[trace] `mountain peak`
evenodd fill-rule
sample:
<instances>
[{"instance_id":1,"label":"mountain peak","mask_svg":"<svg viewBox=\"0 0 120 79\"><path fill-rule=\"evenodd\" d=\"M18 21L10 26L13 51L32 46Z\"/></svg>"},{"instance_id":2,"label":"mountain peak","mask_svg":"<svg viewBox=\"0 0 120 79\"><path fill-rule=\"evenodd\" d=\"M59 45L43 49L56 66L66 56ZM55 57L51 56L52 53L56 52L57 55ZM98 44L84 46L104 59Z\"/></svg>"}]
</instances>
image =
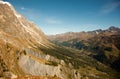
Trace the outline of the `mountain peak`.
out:
<instances>
[{"instance_id":1,"label":"mountain peak","mask_svg":"<svg viewBox=\"0 0 120 79\"><path fill-rule=\"evenodd\" d=\"M13 6L8 2L7 2L0 0L0 4L5 4L9 6Z\"/></svg>"},{"instance_id":2,"label":"mountain peak","mask_svg":"<svg viewBox=\"0 0 120 79\"><path fill-rule=\"evenodd\" d=\"M118 30L120 28L113 26L111 26L107 29L112 30Z\"/></svg>"},{"instance_id":3,"label":"mountain peak","mask_svg":"<svg viewBox=\"0 0 120 79\"><path fill-rule=\"evenodd\" d=\"M14 15L18 18L20 18L22 16L16 12L14 8L9 2L1 1L0 0L0 4L2 4L4 6L5 5L9 6L14 13Z\"/></svg>"}]
</instances>

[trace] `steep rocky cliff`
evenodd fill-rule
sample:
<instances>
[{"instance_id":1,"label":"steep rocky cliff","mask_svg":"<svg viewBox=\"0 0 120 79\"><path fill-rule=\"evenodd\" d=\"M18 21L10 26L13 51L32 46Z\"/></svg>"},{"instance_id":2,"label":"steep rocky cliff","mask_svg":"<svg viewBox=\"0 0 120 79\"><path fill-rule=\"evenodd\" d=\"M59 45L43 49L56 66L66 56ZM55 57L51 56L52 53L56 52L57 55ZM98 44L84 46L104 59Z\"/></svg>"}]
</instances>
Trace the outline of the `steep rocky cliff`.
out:
<instances>
[{"instance_id":1,"label":"steep rocky cliff","mask_svg":"<svg viewBox=\"0 0 120 79\"><path fill-rule=\"evenodd\" d=\"M11 4L7 2L0 1L0 78L4 78L8 79L12 78L13 79L19 79L23 77L26 78L30 77L28 78L34 79L35 76L38 79L44 78L63 79L110 79L119 79L119 76L117 72L106 66L86 55L82 54L77 54L80 53L76 50L71 49L58 46L55 45L49 42L44 34L35 24L30 22L26 20L26 18L16 12Z\"/></svg>"}]
</instances>

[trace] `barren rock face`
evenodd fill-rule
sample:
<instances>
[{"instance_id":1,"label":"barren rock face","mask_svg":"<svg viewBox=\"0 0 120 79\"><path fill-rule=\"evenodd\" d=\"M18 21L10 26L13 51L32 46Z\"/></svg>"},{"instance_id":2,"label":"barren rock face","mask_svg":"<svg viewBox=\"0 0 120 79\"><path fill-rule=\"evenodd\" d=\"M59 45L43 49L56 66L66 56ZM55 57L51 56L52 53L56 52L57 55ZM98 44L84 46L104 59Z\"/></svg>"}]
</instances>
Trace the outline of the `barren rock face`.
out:
<instances>
[{"instance_id":1,"label":"barren rock face","mask_svg":"<svg viewBox=\"0 0 120 79\"><path fill-rule=\"evenodd\" d=\"M15 78L22 79L27 77L25 76L29 76L28 78L34 79L34 75L37 79L42 78L59 79L97 79L95 78L104 79L114 79L116 78L117 79L118 77L116 72L110 68L102 64L91 58L86 55L80 54L82 55L78 55L78 51L71 49L63 47L57 46L49 42L44 34L35 24L28 21L21 15L17 13L14 9L12 5L7 2L0 1L0 77L8 79L11 78ZM106 71L109 70L110 72Z\"/></svg>"}]
</instances>

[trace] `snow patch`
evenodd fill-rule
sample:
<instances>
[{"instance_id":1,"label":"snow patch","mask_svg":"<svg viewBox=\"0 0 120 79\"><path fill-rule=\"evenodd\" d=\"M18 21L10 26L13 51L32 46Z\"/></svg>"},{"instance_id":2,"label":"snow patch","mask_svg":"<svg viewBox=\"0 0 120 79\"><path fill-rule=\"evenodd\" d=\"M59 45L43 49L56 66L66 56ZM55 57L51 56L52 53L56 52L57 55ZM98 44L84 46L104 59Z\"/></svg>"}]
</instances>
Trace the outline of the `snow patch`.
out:
<instances>
[{"instance_id":1,"label":"snow patch","mask_svg":"<svg viewBox=\"0 0 120 79\"><path fill-rule=\"evenodd\" d=\"M16 14L15 12L15 16L18 18L21 18L21 15L20 14Z\"/></svg>"},{"instance_id":2,"label":"snow patch","mask_svg":"<svg viewBox=\"0 0 120 79\"><path fill-rule=\"evenodd\" d=\"M97 36L98 34L100 33L96 31Z\"/></svg>"},{"instance_id":3,"label":"snow patch","mask_svg":"<svg viewBox=\"0 0 120 79\"><path fill-rule=\"evenodd\" d=\"M6 5L10 6L14 13L17 18L20 18L21 16L21 15L16 13L16 12L13 8L11 4L8 2L0 1L0 4L8 4Z\"/></svg>"},{"instance_id":4,"label":"snow patch","mask_svg":"<svg viewBox=\"0 0 120 79\"><path fill-rule=\"evenodd\" d=\"M40 42L40 38L38 33L34 31L31 27L25 25L19 20L21 19L18 19L20 23L27 32L40 44L44 46L46 45L44 45Z\"/></svg>"},{"instance_id":5,"label":"snow patch","mask_svg":"<svg viewBox=\"0 0 120 79\"><path fill-rule=\"evenodd\" d=\"M6 5L10 6L12 5L8 2L0 1L0 4L8 4Z\"/></svg>"}]
</instances>

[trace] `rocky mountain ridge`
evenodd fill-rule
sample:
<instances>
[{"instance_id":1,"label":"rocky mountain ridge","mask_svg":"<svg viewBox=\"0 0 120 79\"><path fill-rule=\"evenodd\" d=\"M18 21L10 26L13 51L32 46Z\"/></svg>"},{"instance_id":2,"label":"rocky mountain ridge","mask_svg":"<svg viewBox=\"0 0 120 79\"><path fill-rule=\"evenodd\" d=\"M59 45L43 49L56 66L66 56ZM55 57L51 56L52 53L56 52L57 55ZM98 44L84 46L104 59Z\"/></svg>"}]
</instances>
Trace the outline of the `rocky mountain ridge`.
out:
<instances>
[{"instance_id":1,"label":"rocky mountain ridge","mask_svg":"<svg viewBox=\"0 0 120 79\"><path fill-rule=\"evenodd\" d=\"M117 70L118 71L120 71L120 29L116 27L112 26L106 30L101 30L101 29L93 31L85 32L80 32L74 33L70 32L70 33L59 34L54 36L55 35L51 36L48 36L48 39L54 43L56 44L65 46L78 49L81 51L79 52L85 53L89 56L94 58L103 63L110 66L111 67Z\"/></svg>"},{"instance_id":2,"label":"rocky mountain ridge","mask_svg":"<svg viewBox=\"0 0 120 79\"><path fill-rule=\"evenodd\" d=\"M112 26L107 29L105 30L100 29L92 31L84 32L85 31L79 32L69 32L60 34L52 35L48 35L47 38L51 41L57 41L55 42L59 41L58 42L68 41L74 39L83 40L91 38L95 36L96 35L103 35L101 34L105 35L104 34L108 35L106 34L110 35L108 34L112 35L116 34L119 35L120 29L116 27Z\"/></svg>"}]
</instances>

